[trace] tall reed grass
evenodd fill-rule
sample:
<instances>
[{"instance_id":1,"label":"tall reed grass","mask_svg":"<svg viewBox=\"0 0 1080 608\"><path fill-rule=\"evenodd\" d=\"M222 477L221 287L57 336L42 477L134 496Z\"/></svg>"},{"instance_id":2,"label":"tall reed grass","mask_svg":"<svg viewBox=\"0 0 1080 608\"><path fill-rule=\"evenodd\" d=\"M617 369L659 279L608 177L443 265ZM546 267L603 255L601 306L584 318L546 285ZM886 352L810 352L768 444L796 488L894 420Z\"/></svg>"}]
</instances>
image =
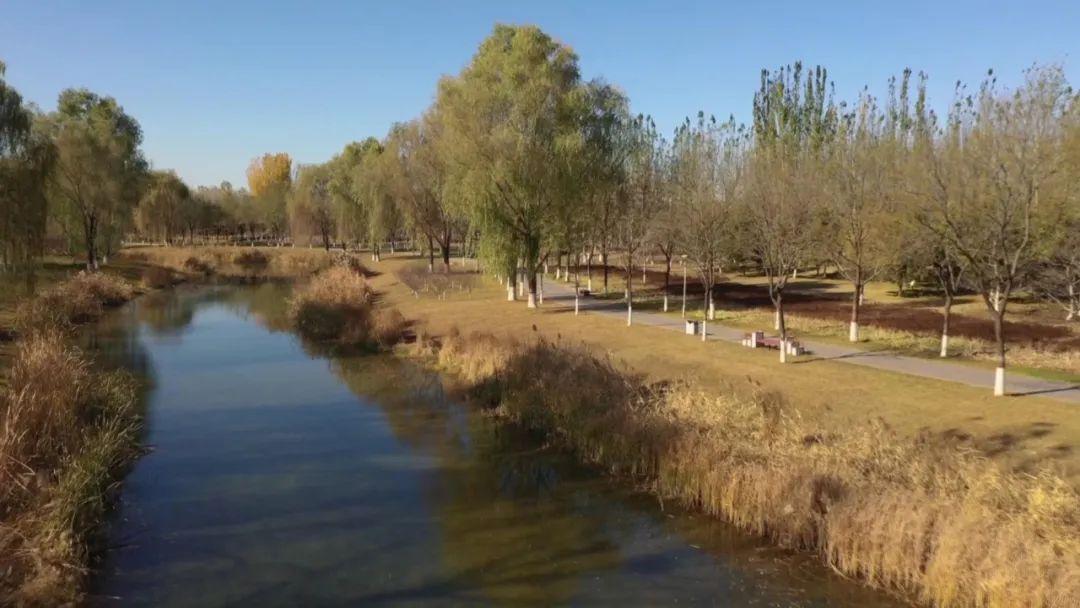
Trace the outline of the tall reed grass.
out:
<instances>
[{"instance_id":1,"label":"tall reed grass","mask_svg":"<svg viewBox=\"0 0 1080 608\"><path fill-rule=\"evenodd\" d=\"M377 307L375 293L368 284L363 274L346 263L322 271L305 285L298 287L289 304L289 318L300 334L317 341L334 342L342 345L375 348L387 348L393 346L401 338L406 326L405 320L397 310Z\"/></svg>"},{"instance_id":2,"label":"tall reed grass","mask_svg":"<svg viewBox=\"0 0 1080 608\"><path fill-rule=\"evenodd\" d=\"M328 253L321 249L313 249L286 247L137 247L123 250L122 255L125 259L161 266L179 272L206 276L211 275L240 278L276 278L280 279L308 277L335 264L345 254L337 252Z\"/></svg>"},{"instance_id":3,"label":"tall reed grass","mask_svg":"<svg viewBox=\"0 0 1080 608\"><path fill-rule=\"evenodd\" d=\"M439 344L423 339L418 349L436 352L438 364L462 377L494 412L564 444L585 460L647 484L661 499L681 502L785 546L819 553L823 561L838 571L928 605L944 607L1068 607L1080 605L1080 496L1075 488L1050 471L1028 476L1005 471L969 446L929 435L899 436L878 420L841 429L812 428L777 394L758 392L752 400L705 392L687 383L650 385L584 348L545 341L507 342L480 333L466 336L453 332Z\"/></svg>"},{"instance_id":4,"label":"tall reed grass","mask_svg":"<svg viewBox=\"0 0 1080 608\"><path fill-rule=\"evenodd\" d=\"M77 324L93 320L100 316L106 308L117 306L131 299L135 294L134 288L124 280L114 276L99 272L90 273L80 272L75 276L44 291L37 296L20 304L16 310L14 326L19 333L29 333L40 330L67 329Z\"/></svg>"},{"instance_id":5,"label":"tall reed grass","mask_svg":"<svg viewBox=\"0 0 1080 608\"><path fill-rule=\"evenodd\" d=\"M126 374L95 371L83 354L58 330L39 329L19 340L7 387L0 394L0 605L65 605L78 601L89 561L109 503L111 489L138 452L141 423L134 381Z\"/></svg>"}]
</instances>

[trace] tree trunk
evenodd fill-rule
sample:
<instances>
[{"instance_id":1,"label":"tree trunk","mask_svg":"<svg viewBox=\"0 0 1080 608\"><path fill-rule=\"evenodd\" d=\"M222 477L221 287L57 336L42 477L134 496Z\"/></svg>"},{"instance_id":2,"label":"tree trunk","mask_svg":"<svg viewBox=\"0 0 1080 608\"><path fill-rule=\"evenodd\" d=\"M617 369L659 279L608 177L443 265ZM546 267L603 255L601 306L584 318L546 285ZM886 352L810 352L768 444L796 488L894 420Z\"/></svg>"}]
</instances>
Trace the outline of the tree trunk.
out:
<instances>
[{"instance_id":1,"label":"tree trunk","mask_svg":"<svg viewBox=\"0 0 1080 608\"><path fill-rule=\"evenodd\" d=\"M684 259L683 266L683 270L682 301L682 317L685 318L686 316L687 294L687 272L685 263Z\"/></svg>"},{"instance_id":2,"label":"tree trunk","mask_svg":"<svg viewBox=\"0 0 1080 608\"><path fill-rule=\"evenodd\" d=\"M1004 305L998 305L994 315L994 325L995 337L997 349L998 363L995 373L994 396L1005 396L1005 380L1006 358L1004 323Z\"/></svg>"},{"instance_id":3,"label":"tree trunk","mask_svg":"<svg viewBox=\"0 0 1080 608\"><path fill-rule=\"evenodd\" d=\"M451 270L450 264L451 250L448 242L447 244L440 244L441 249L442 259L444 266L444 271L446 274L450 274Z\"/></svg>"},{"instance_id":4,"label":"tree trunk","mask_svg":"<svg viewBox=\"0 0 1080 608\"><path fill-rule=\"evenodd\" d=\"M528 293L528 308L537 308L537 278L535 270L530 266L526 270Z\"/></svg>"},{"instance_id":5,"label":"tree trunk","mask_svg":"<svg viewBox=\"0 0 1080 608\"><path fill-rule=\"evenodd\" d=\"M601 253L601 260L603 267L603 290L605 295L609 294L608 278L609 280L608 257L606 246L602 246Z\"/></svg>"},{"instance_id":6,"label":"tree trunk","mask_svg":"<svg viewBox=\"0 0 1080 608\"><path fill-rule=\"evenodd\" d=\"M951 291L946 287L945 298L943 308L943 318L940 357L945 359L948 355L949 329L951 314L951 309L953 302Z\"/></svg>"},{"instance_id":7,"label":"tree trunk","mask_svg":"<svg viewBox=\"0 0 1080 608\"><path fill-rule=\"evenodd\" d=\"M591 245L587 255L586 261L587 279L587 288L591 293L593 289L592 278L592 268L591 263L593 255L593 251Z\"/></svg>"},{"instance_id":8,"label":"tree trunk","mask_svg":"<svg viewBox=\"0 0 1080 608\"><path fill-rule=\"evenodd\" d=\"M783 306L782 293L775 300L777 324L780 336L780 363L786 363L787 357L787 337Z\"/></svg>"},{"instance_id":9,"label":"tree trunk","mask_svg":"<svg viewBox=\"0 0 1080 608\"><path fill-rule=\"evenodd\" d=\"M428 269L429 273L433 273L434 261L434 242L432 237L428 235L428 254L429 260Z\"/></svg>"},{"instance_id":10,"label":"tree trunk","mask_svg":"<svg viewBox=\"0 0 1080 608\"><path fill-rule=\"evenodd\" d=\"M86 265L88 271L95 271L98 267L97 253L96 246L97 224L97 218L92 215L85 215L83 224L86 253Z\"/></svg>"},{"instance_id":11,"label":"tree trunk","mask_svg":"<svg viewBox=\"0 0 1080 608\"><path fill-rule=\"evenodd\" d=\"M627 257L626 278L626 291L627 313L627 326L631 326L633 313L632 302L632 263L631 265L632 256L628 253Z\"/></svg>"},{"instance_id":12,"label":"tree trunk","mask_svg":"<svg viewBox=\"0 0 1080 608\"><path fill-rule=\"evenodd\" d=\"M862 293L863 287L861 279L861 271L856 271L856 279L854 283L854 291L852 299L852 304L849 331L849 341L854 343L859 341L859 319L862 297Z\"/></svg>"},{"instance_id":13,"label":"tree trunk","mask_svg":"<svg viewBox=\"0 0 1080 608\"><path fill-rule=\"evenodd\" d=\"M668 304L670 283L671 265L671 255L666 256L663 296L663 311L668 312L669 308Z\"/></svg>"}]
</instances>

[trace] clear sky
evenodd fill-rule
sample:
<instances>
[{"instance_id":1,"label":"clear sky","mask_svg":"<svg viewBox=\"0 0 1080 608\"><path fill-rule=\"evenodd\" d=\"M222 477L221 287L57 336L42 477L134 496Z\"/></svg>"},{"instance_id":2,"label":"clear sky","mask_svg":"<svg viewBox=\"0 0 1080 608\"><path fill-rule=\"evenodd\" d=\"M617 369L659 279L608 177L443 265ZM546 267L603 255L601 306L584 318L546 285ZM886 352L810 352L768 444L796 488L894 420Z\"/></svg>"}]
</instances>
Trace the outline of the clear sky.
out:
<instances>
[{"instance_id":1,"label":"clear sky","mask_svg":"<svg viewBox=\"0 0 1080 608\"><path fill-rule=\"evenodd\" d=\"M883 93L887 78L907 67L928 72L933 106L946 107L958 78L975 85L992 66L1004 84L1016 84L1031 63L1061 63L1074 86L1080 85L1080 0L889 2L756 2L546 1L349 2L152 0L106 1L0 0L0 58L8 64L8 80L45 110L51 110L61 89L79 85L114 97L143 125L146 153L157 168L173 168L193 186L229 181L243 185L245 168L253 157L269 151L287 151L300 162L324 161L352 140L385 134L391 123L415 117L431 102L438 76L461 70L495 22L536 24L579 53L583 77L603 77L625 89L636 111L652 114L665 132L696 111L746 120L761 69L799 60L828 67L840 98L853 98L864 85Z\"/></svg>"}]
</instances>

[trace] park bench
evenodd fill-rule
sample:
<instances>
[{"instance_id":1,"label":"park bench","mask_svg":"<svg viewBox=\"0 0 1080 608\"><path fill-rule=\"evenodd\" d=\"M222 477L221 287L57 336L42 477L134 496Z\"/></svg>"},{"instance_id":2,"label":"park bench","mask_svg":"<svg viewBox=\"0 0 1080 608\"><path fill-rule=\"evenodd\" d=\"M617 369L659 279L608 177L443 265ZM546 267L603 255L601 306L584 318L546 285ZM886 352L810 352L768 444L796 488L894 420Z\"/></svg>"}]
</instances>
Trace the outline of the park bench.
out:
<instances>
[{"instance_id":1,"label":"park bench","mask_svg":"<svg viewBox=\"0 0 1080 608\"><path fill-rule=\"evenodd\" d=\"M763 331L756 331L743 336L742 345L751 348L764 348L779 349L783 346L783 342L779 336L771 337L766 337ZM806 353L806 349L796 340L792 337L788 337L787 342L787 352L792 355L798 356Z\"/></svg>"}]
</instances>

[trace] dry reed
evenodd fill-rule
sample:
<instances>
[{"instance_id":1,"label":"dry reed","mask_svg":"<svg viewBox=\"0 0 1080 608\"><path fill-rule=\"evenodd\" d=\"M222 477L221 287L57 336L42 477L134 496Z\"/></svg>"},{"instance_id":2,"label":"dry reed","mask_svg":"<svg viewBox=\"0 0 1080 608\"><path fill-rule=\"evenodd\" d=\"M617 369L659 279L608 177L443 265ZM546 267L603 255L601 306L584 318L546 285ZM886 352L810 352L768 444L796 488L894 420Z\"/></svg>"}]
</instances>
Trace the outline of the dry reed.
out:
<instances>
[{"instance_id":1,"label":"dry reed","mask_svg":"<svg viewBox=\"0 0 1080 608\"><path fill-rule=\"evenodd\" d=\"M946 607L1063 607L1080 605L1080 497L1075 489L1051 471L1026 476L1006 471L968 446L925 435L900 437L879 420L841 429L812 429L778 395L762 393L750 400L704 392L686 383L649 386L586 349L543 341L512 343L481 334L463 336L455 332L444 338L437 355L439 364L458 373L499 414L558 440L590 462L648 483L661 498L678 500L784 546L817 552L828 565L875 586L891 589L927 605Z\"/></svg>"}]
</instances>

